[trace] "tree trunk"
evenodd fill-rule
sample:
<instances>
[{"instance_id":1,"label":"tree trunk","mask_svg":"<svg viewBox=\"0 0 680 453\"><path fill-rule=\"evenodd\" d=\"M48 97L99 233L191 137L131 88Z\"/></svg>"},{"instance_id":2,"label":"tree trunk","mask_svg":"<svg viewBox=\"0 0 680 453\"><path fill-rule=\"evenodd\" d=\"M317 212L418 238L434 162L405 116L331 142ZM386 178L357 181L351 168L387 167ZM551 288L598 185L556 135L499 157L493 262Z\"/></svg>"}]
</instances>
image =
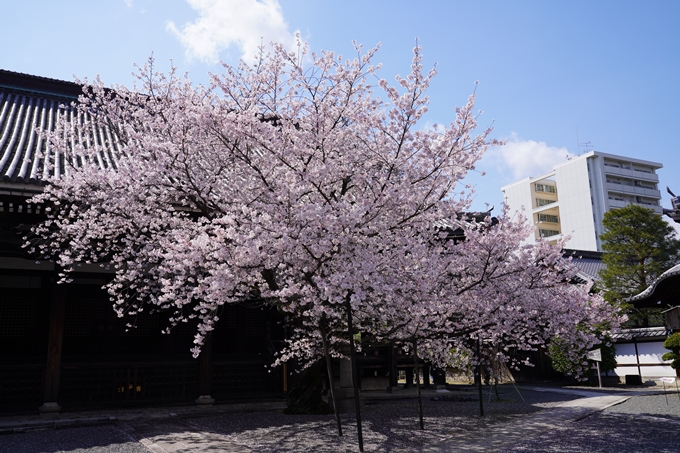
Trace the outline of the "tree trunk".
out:
<instances>
[{"instance_id":1,"label":"tree trunk","mask_svg":"<svg viewBox=\"0 0 680 453\"><path fill-rule=\"evenodd\" d=\"M363 444L363 439L361 419L360 399L359 392L359 383L354 340L353 336L352 313L351 305L348 296L346 300L347 317L350 349L350 359L352 371L352 377L354 396L355 409L357 421L359 448L360 453L364 451Z\"/></svg>"},{"instance_id":2,"label":"tree trunk","mask_svg":"<svg viewBox=\"0 0 680 453\"><path fill-rule=\"evenodd\" d=\"M422 402L420 380L420 375L418 359L417 348L417 340L413 340L413 349L415 368L416 381L417 393L418 407L420 427L421 430L424 430L423 411L422 406Z\"/></svg>"},{"instance_id":3,"label":"tree trunk","mask_svg":"<svg viewBox=\"0 0 680 453\"><path fill-rule=\"evenodd\" d=\"M341 422L337 405L337 401L335 395L333 374L332 369L332 365L327 336L326 328L322 325L320 328L322 339L329 383L329 388L332 401L333 405L334 415L336 420L338 431L338 436L343 436Z\"/></svg>"},{"instance_id":4,"label":"tree trunk","mask_svg":"<svg viewBox=\"0 0 680 453\"><path fill-rule=\"evenodd\" d=\"M478 375L478 388L480 408L480 417L484 416L483 402L482 377L482 371L481 350L480 341L478 338L477 343L477 347L478 369L477 371Z\"/></svg>"}]
</instances>

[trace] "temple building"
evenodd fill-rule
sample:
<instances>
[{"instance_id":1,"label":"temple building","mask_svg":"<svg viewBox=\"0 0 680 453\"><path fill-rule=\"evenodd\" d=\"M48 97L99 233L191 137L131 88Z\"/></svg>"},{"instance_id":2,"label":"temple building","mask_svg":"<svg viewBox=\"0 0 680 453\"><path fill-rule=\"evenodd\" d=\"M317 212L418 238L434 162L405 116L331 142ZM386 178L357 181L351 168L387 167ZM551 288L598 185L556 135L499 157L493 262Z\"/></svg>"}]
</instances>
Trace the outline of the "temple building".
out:
<instances>
[{"instance_id":1,"label":"temple building","mask_svg":"<svg viewBox=\"0 0 680 453\"><path fill-rule=\"evenodd\" d=\"M282 317L276 310L253 303L226 307L212 338L198 359L190 357L195 325L187 324L176 327L169 336L160 332L166 326L162 317L141 313L136 328L126 333L125 320L117 318L107 293L101 288L112 276L111 272L99 266L81 266L70 284L58 284L54 262L36 260L22 248L23 238L30 233L31 226L45 219L43 207L27 203L31 196L41 192L48 176L59 176L70 170L61 157L53 152L37 130L52 130L59 116L65 115L72 119L78 114L71 105L83 91L78 84L0 70L0 410L4 412L37 411L48 412L89 406L162 403L192 403L202 396L205 403L215 399L253 398L284 394L287 378L282 369L267 370L284 337ZM97 129L93 139L113 144L109 154L102 156L103 165L110 165L115 157L115 141L107 129Z\"/></svg>"},{"instance_id":2,"label":"temple building","mask_svg":"<svg viewBox=\"0 0 680 453\"><path fill-rule=\"evenodd\" d=\"M174 404L211 404L216 400L222 402L284 397L297 380L294 363L271 369L276 353L282 350L286 336L286 319L276 308L257 300L225 305L213 332L206 340L198 360L191 356L197 321L177 325L168 335L161 332L170 325L164 317L144 311L138 314L135 329L126 329L127 319L118 318L104 286L115 274L105 265L79 265L69 284L58 284L59 274L54 262L37 259L22 246L32 227L46 219L44 206L29 203L30 198L42 192L49 177L60 178L71 170L66 158L53 150L39 131L53 131L59 118L87 123L90 119L81 115L73 105L82 93L82 86L74 83L0 70L0 413L45 412L107 406ZM412 378L413 359L395 346L363 344L363 354L358 359L362 390L396 388L399 371ZM88 138L105 147L97 163L106 168L115 168L119 150L116 137L111 131L92 122L92 135ZM341 391L348 381L349 360L333 362L334 378ZM435 226L447 232L449 240L463 240L463 229L445 222ZM477 220L481 220L490 213L476 213ZM433 383L441 383L442 372Z\"/></svg>"}]
</instances>

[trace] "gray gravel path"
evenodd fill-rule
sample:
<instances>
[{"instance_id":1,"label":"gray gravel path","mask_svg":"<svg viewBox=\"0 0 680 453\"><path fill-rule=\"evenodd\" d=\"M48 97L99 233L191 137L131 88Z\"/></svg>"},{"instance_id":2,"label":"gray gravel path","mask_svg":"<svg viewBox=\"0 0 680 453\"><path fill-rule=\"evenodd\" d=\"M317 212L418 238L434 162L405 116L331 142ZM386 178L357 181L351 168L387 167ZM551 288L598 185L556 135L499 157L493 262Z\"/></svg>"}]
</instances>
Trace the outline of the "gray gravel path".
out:
<instances>
[{"instance_id":1,"label":"gray gravel path","mask_svg":"<svg viewBox=\"0 0 680 453\"><path fill-rule=\"evenodd\" d=\"M579 421L567 424L559 429L549 430L537 437L501 451L505 453L524 452L549 453L579 453L583 452L602 453L608 452L627 453L677 453L680 449L680 442L677 434L680 429L680 400L676 393L666 395L648 395L634 396L623 403L612 407Z\"/></svg>"},{"instance_id":2,"label":"gray gravel path","mask_svg":"<svg viewBox=\"0 0 680 453\"><path fill-rule=\"evenodd\" d=\"M167 421L162 424L128 423L130 434L166 451L196 452L221 450L209 450L210 446L220 445L225 451L244 452L358 452L355 418L350 415L342 416L344 437L338 437L333 416L286 415L279 412L223 414L216 416ZM511 388L502 389L501 401L488 401L485 393L485 416L479 418L479 400L461 401L459 397L452 400L436 401L424 400L425 431L419 430L416 404L416 400L369 401L362 413L365 452L404 452L419 451L423 447L446 440L457 433L466 435L489 427L514 421L529 413L534 413L574 399L579 396L539 392L522 391L527 401L523 402ZM181 442L188 445L180 449ZM463 399L474 398L473 394ZM186 433L194 433L192 438Z\"/></svg>"},{"instance_id":3,"label":"gray gravel path","mask_svg":"<svg viewBox=\"0 0 680 453\"><path fill-rule=\"evenodd\" d=\"M419 430L415 399L394 399L368 400L363 412L365 448L367 452L442 452L447 451L502 452L679 452L677 434L680 427L680 400L676 394L662 395L631 396L627 401L594 414L586 408L572 406L596 399L582 400L584 395L600 395L598 405L609 397L613 402L616 398L582 391L566 394L521 390L526 402L521 401L514 389L506 387L501 390L501 401L488 400L488 393L484 394L485 416L479 417L479 404L474 391L462 392L447 400L434 401L426 398L424 402L425 431ZM0 435L0 453L46 452L108 453L301 452L357 452L358 448L355 422L352 415L343 415L344 437L337 437L333 416L285 415L277 411L214 413L157 419L127 419L111 425ZM586 414L582 420L574 421L580 413Z\"/></svg>"},{"instance_id":4,"label":"gray gravel path","mask_svg":"<svg viewBox=\"0 0 680 453\"><path fill-rule=\"evenodd\" d=\"M44 431L40 431L0 436L0 453L60 453L64 452L73 453L150 453L148 449L131 437L123 430L115 426L99 426L95 427L72 428Z\"/></svg>"}]
</instances>

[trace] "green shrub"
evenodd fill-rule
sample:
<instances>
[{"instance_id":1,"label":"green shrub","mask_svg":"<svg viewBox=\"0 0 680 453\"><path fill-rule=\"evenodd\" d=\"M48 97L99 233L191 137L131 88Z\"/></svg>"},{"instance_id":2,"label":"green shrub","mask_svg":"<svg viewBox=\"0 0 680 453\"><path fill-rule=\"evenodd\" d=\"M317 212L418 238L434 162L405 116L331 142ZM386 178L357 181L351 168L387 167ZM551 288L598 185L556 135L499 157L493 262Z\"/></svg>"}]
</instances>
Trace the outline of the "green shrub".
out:
<instances>
[{"instance_id":1,"label":"green shrub","mask_svg":"<svg viewBox=\"0 0 680 453\"><path fill-rule=\"evenodd\" d=\"M592 361L586 361L587 350L584 349L579 355L582 359L575 363L569 361L564 351L571 346L563 343L558 339L554 339L547 350L550 357L552 366L554 370L565 374L581 375L585 377L596 375L596 369L592 368L593 364ZM616 350L608 337L605 337L600 345L597 346L601 349L602 360L600 363L600 372L605 373L616 368Z\"/></svg>"},{"instance_id":2,"label":"green shrub","mask_svg":"<svg viewBox=\"0 0 680 453\"><path fill-rule=\"evenodd\" d=\"M667 338L663 344L664 348L668 349L672 352L665 353L662 357L662 360L667 361L672 361L670 365L672 368L676 370L680 368L680 332L672 334Z\"/></svg>"}]
</instances>

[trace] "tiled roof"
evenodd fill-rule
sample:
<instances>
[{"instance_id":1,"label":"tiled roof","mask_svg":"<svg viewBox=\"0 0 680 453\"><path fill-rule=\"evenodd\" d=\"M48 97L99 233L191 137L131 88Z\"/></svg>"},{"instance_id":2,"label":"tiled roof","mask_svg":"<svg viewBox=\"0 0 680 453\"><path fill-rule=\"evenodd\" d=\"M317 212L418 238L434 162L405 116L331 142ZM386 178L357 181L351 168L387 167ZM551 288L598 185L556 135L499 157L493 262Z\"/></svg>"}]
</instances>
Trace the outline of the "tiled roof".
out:
<instances>
[{"instance_id":1,"label":"tiled roof","mask_svg":"<svg viewBox=\"0 0 680 453\"><path fill-rule=\"evenodd\" d=\"M71 121L87 123L91 120L87 115L79 114L70 104L83 89L77 84L0 70L0 184L15 183L39 185L50 176L59 177L69 171L69 167L61 155L50 149L46 140L38 131L53 131L58 118L66 116ZM115 141L113 136L107 128L97 127L93 125L88 136L80 136L74 140L88 145L106 143L110 152L103 153L100 157L100 165L105 167L114 164L115 158L111 146Z\"/></svg>"},{"instance_id":2,"label":"tiled roof","mask_svg":"<svg viewBox=\"0 0 680 453\"><path fill-rule=\"evenodd\" d=\"M647 327L645 328L637 328L623 329L616 331L610 332L610 338L615 341L626 340L630 340L640 338L665 338L668 334L666 327Z\"/></svg>"},{"instance_id":3,"label":"tiled roof","mask_svg":"<svg viewBox=\"0 0 680 453\"><path fill-rule=\"evenodd\" d=\"M471 212L458 214L456 220L445 219L441 219L435 222L435 228L439 230L447 233L447 239L464 239L464 232L462 226L461 226L463 222L472 222L473 220L481 224L487 217L491 217L491 223L493 225L497 224L498 220L490 215L493 207L485 212Z\"/></svg>"},{"instance_id":4,"label":"tiled roof","mask_svg":"<svg viewBox=\"0 0 680 453\"><path fill-rule=\"evenodd\" d=\"M585 280L595 281L599 280L599 271L607 267L602 263L601 256L602 256L601 252L585 251L565 249L562 254L565 258L570 257L572 258L572 262L579 270L580 277Z\"/></svg>"},{"instance_id":5,"label":"tiled roof","mask_svg":"<svg viewBox=\"0 0 680 453\"><path fill-rule=\"evenodd\" d=\"M594 280L599 280L599 271L606 267L601 260L590 258L573 258L572 263L576 265L583 273L587 275Z\"/></svg>"}]
</instances>

